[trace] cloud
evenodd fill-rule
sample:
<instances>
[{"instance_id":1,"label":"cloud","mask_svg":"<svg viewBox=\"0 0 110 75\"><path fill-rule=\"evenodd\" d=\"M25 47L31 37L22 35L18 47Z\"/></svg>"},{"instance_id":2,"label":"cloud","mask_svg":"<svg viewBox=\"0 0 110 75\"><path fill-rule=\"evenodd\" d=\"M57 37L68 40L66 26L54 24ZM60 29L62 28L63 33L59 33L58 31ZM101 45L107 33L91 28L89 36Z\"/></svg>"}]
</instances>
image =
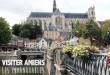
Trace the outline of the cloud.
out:
<instances>
[{"instance_id":1,"label":"cloud","mask_svg":"<svg viewBox=\"0 0 110 75\"><path fill-rule=\"evenodd\" d=\"M15 24L16 23L22 23L20 22L26 18L27 17L20 15L19 15L9 11L2 10L3 13L0 13L0 17L3 17L4 17L7 22L8 20L8 22L10 25L11 26ZM2 15L3 16L1 16L1 15Z\"/></svg>"},{"instance_id":2,"label":"cloud","mask_svg":"<svg viewBox=\"0 0 110 75\"><path fill-rule=\"evenodd\" d=\"M6 18L6 19L10 24L11 26L15 24L15 23L19 23L23 20L27 18L31 12L52 12L53 0L0 0L0 16ZM56 0L57 4L57 6L60 10L61 12L65 12L82 13L87 12L87 11L89 7L94 5L96 10L96 16L97 20L102 20L109 19L110 17L109 13L110 13L109 9L110 10L109 6L110 4L109 0Z\"/></svg>"},{"instance_id":3,"label":"cloud","mask_svg":"<svg viewBox=\"0 0 110 75\"><path fill-rule=\"evenodd\" d=\"M40 11L47 11L45 10L51 7L51 6L49 1L47 0L48 1L44 0L36 0L36 2L32 0L27 0L29 1L25 0L1 0L0 5L0 16L6 18L7 21L9 22L11 26L15 24L15 23L19 23L27 17L28 17L31 12L34 12L37 11L35 12Z\"/></svg>"}]
</instances>

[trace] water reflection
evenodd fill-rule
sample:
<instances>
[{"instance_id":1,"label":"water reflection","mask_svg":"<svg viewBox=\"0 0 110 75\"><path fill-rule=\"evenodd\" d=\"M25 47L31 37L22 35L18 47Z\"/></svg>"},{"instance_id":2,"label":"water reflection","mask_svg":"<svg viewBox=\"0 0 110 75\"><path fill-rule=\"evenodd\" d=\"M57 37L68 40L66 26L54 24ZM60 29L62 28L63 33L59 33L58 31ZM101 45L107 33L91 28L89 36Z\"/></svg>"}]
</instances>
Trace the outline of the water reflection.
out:
<instances>
[{"instance_id":1,"label":"water reflection","mask_svg":"<svg viewBox=\"0 0 110 75\"><path fill-rule=\"evenodd\" d=\"M1 67L0 71L2 71L0 73L3 73L1 74L0 75L48 75L46 74L46 70L45 66L23 66L19 67L21 66L17 67L13 67L9 66L11 67L7 66L9 67Z\"/></svg>"},{"instance_id":2,"label":"water reflection","mask_svg":"<svg viewBox=\"0 0 110 75\"><path fill-rule=\"evenodd\" d=\"M20 66L2 66L0 62L1 67L0 65L0 75L47 75L47 70L44 64L43 67L42 65L40 66L28 66L24 65ZM29 57L24 56L19 59L22 59L23 61L27 60L31 59L34 60L38 60L42 58L39 58L39 59L34 56L33 58L33 56ZM15 60L18 59L17 57ZM8 58L8 60L9 60L9 59ZM23 62L23 63L24 63L25 62Z\"/></svg>"}]
</instances>

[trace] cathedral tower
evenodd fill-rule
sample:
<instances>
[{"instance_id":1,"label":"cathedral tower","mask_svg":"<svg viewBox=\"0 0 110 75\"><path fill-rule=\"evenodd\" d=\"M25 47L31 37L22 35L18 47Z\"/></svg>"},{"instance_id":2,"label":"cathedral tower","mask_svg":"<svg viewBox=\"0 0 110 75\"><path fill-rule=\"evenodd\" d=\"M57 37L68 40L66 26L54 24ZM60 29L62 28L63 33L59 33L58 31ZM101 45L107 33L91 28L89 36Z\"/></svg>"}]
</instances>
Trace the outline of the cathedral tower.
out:
<instances>
[{"instance_id":1,"label":"cathedral tower","mask_svg":"<svg viewBox=\"0 0 110 75\"><path fill-rule=\"evenodd\" d=\"M54 13L57 9L56 4L56 0L54 0L53 3L53 11Z\"/></svg>"},{"instance_id":2,"label":"cathedral tower","mask_svg":"<svg viewBox=\"0 0 110 75\"><path fill-rule=\"evenodd\" d=\"M90 7L88 10L88 18L91 18L95 20L96 19L95 14L95 7L93 6L94 7Z\"/></svg>"}]
</instances>

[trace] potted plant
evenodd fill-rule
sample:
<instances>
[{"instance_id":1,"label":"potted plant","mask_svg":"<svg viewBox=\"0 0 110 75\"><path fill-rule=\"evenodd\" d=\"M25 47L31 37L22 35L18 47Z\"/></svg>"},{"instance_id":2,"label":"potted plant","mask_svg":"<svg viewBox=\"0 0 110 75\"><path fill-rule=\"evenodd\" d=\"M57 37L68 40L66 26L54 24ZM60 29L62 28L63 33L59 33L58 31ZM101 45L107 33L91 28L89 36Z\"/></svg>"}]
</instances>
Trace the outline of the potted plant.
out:
<instances>
[{"instance_id":1,"label":"potted plant","mask_svg":"<svg viewBox=\"0 0 110 75\"><path fill-rule=\"evenodd\" d=\"M68 55L71 59L72 53L72 51L74 47L72 46L74 45L69 45L67 46L63 49L63 53L66 54L67 54L67 57Z\"/></svg>"},{"instance_id":2,"label":"potted plant","mask_svg":"<svg viewBox=\"0 0 110 75\"><path fill-rule=\"evenodd\" d=\"M82 45L77 45L74 49L72 53L74 57L82 59L88 59L89 57L89 52L85 45L81 44Z\"/></svg>"},{"instance_id":3,"label":"potted plant","mask_svg":"<svg viewBox=\"0 0 110 75\"><path fill-rule=\"evenodd\" d=\"M57 46L53 46L49 49L54 52L58 49L62 49L61 48Z\"/></svg>"},{"instance_id":4,"label":"potted plant","mask_svg":"<svg viewBox=\"0 0 110 75\"><path fill-rule=\"evenodd\" d=\"M95 46L86 46L86 49L91 53L100 53L99 48Z\"/></svg>"}]
</instances>

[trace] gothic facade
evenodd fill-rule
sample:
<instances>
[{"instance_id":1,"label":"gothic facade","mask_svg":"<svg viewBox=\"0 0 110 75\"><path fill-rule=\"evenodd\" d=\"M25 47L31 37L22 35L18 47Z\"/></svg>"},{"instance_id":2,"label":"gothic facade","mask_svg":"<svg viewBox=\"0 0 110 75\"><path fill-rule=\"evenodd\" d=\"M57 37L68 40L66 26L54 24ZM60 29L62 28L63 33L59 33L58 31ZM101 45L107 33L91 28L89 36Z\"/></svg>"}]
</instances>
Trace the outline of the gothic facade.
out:
<instances>
[{"instance_id":1,"label":"gothic facade","mask_svg":"<svg viewBox=\"0 0 110 75\"><path fill-rule=\"evenodd\" d=\"M56 1L54 0L53 3L53 12L31 12L30 16L28 17L27 22L32 22L34 24L40 25L44 31L46 30L50 30L65 31L71 31L72 26L74 26L77 20L78 21L79 21L83 23L84 22L89 18L93 18L95 21L95 8L94 7L90 7L88 10L88 12L84 13L67 13L59 12L61 11L57 8L56 3Z\"/></svg>"},{"instance_id":2,"label":"gothic facade","mask_svg":"<svg viewBox=\"0 0 110 75\"><path fill-rule=\"evenodd\" d=\"M95 16L95 7L91 7L87 10L89 11L85 13L67 13L59 12L61 11L57 8L56 4L56 0L54 0L53 3L53 12L31 12L31 13L27 19L26 23L27 22L32 22L30 23L35 24L41 26L41 27L44 32L43 37L47 39L51 39L53 40L57 39L61 36L65 38L66 39L70 38L71 34L72 27L74 27L75 23L78 21L82 23L86 22L88 20L86 19L92 18L94 21L96 17Z\"/></svg>"}]
</instances>

